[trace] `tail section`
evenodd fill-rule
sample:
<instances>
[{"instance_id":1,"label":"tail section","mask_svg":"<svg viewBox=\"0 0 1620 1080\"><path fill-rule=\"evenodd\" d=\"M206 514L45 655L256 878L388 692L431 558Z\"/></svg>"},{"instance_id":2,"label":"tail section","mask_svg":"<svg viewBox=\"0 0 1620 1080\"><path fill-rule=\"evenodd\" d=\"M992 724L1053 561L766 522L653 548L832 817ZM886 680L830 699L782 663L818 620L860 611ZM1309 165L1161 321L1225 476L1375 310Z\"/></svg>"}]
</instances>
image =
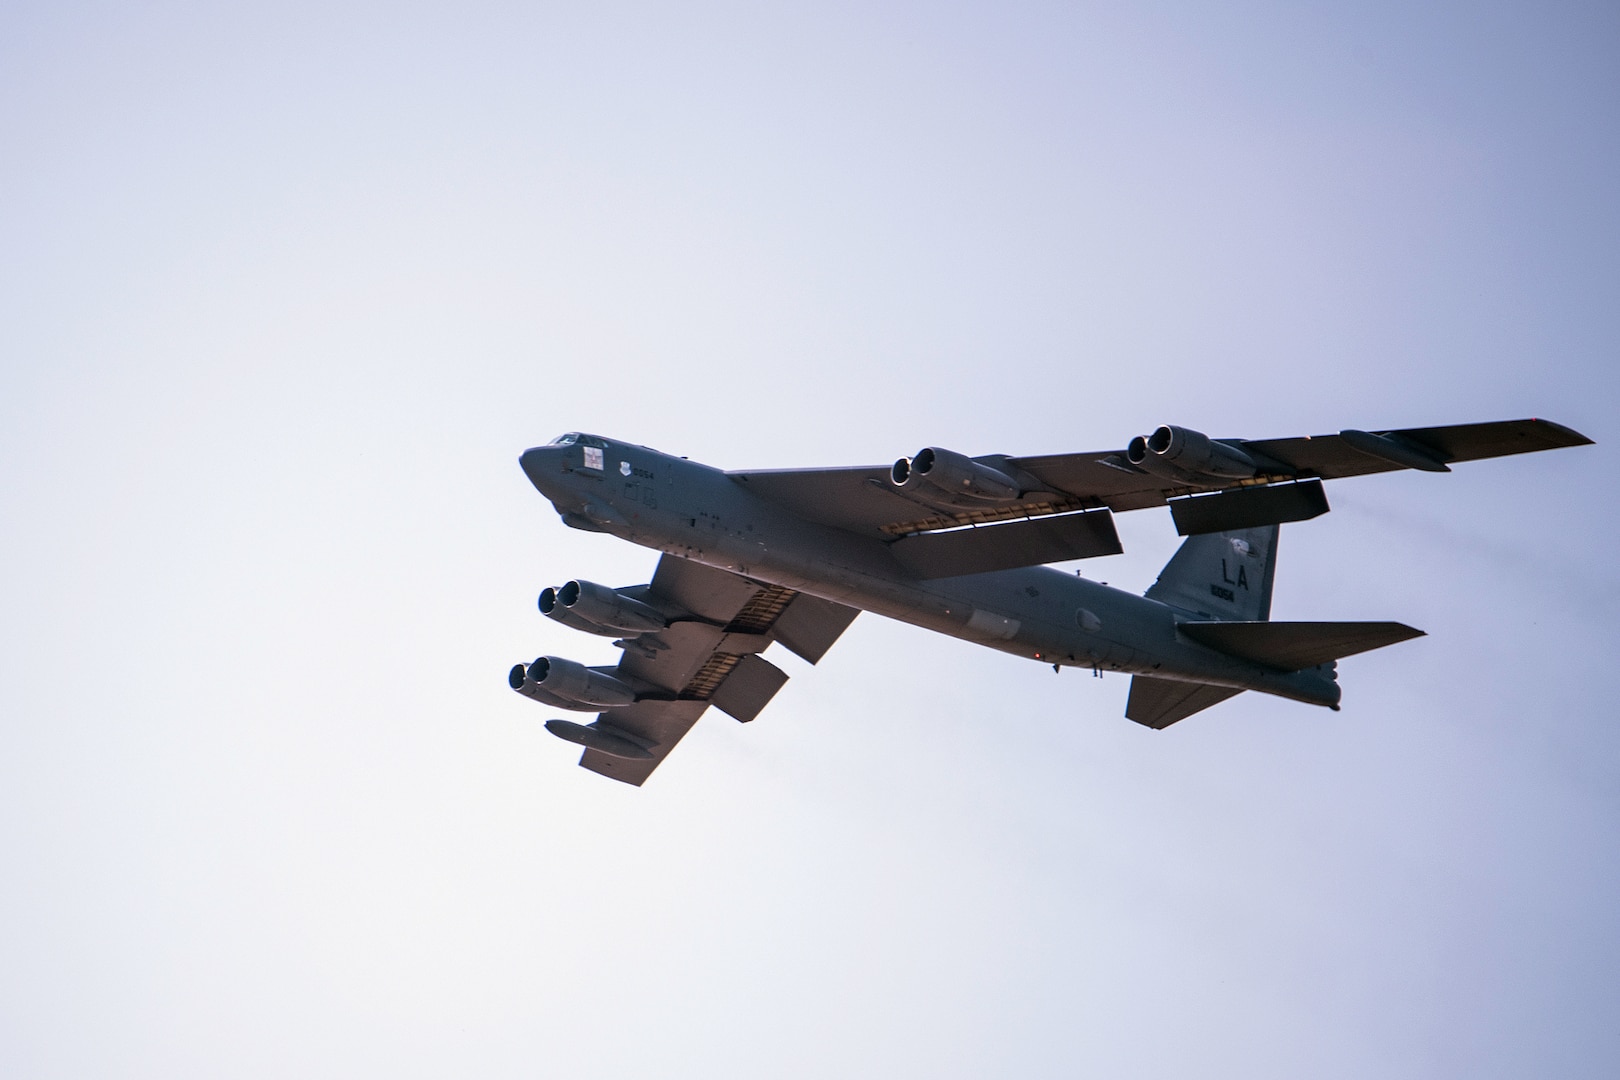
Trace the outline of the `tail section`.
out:
<instances>
[{"instance_id":1,"label":"tail section","mask_svg":"<svg viewBox=\"0 0 1620 1080\"><path fill-rule=\"evenodd\" d=\"M1136 674L1132 679L1126 711L1126 718L1148 727L1161 729L1240 693L1241 689L1196 683L1175 681Z\"/></svg>"},{"instance_id":2,"label":"tail section","mask_svg":"<svg viewBox=\"0 0 1620 1080\"><path fill-rule=\"evenodd\" d=\"M1336 660L1420 636L1422 632L1396 622L1269 622L1279 531L1278 525L1191 536L1186 540L1145 595L1170 606L1189 618L1177 619L1177 633L1210 649L1270 669L1271 674L1256 673L1249 688L1337 709ZM1242 692L1232 687L1138 675L1133 678L1126 714L1129 719L1153 728L1163 728Z\"/></svg>"},{"instance_id":3,"label":"tail section","mask_svg":"<svg viewBox=\"0 0 1620 1080\"><path fill-rule=\"evenodd\" d=\"M1145 595L1203 621L1264 624L1270 613L1280 526L1268 526L1194 535L1185 540ZM1138 675L1133 677L1126 712L1127 719L1159 730L1241 693L1240 689Z\"/></svg>"},{"instance_id":4,"label":"tail section","mask_svg":"<svg viewBox=\"0 0 1620 1080\"><path fill-rule=\"evenodd\" d=\"M1262 664L1280 671L1296 671L1332 662L1345 657L1423 636L1424 632L1397 622L1182 622L1178 628L1182 634L1222 653Z\"/></svg>"},{"instance_id":5,"label":"tail section","mask_svg":"<svg viewBox=\"0 0 1620 1080\"><path fill-rule=\"evenodd\" d=\"M1145 595L1204 620L1253 622L1269 620L1280 526L1268 526L1197 535L1187 538Z\"/></svg>"}]
</instances>

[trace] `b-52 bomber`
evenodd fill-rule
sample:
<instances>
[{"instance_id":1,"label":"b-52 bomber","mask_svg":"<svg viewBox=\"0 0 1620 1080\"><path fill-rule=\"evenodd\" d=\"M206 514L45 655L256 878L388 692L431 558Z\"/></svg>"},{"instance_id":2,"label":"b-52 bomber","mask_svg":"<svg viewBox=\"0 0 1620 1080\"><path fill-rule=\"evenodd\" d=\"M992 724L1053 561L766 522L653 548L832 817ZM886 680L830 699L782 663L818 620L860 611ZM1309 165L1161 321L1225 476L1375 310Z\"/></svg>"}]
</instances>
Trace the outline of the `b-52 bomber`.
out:
<instances>
[{"instance_id":1,"label":"b-52 bomber","mask_svg":"<svg viewBox=\"0 0 1620 1080\"><path fill-rule=\"evenodd\" d=\"M1118 450L1028 457L971 456L931 446L888 466L728 472L631 444L574 432L520 455L524 473L571 527L615 536L663 553L650 584L613 588L578 579L540 593L540 611L566 626L609 637L623 653L617 666L592 666L549 655L510 670L512 690L555 708L598 713L592 724L547 720L552 734L584 747L581 766L632 785L641 785L711 704L743 723L755 719L788 677L760 655L775 641L814 665L863 610L1052 665L1131 674L1126 718L1159 730L1248 689L1338 710L1337 660L1422 635L1399 622L1270 622L1279 528L1329 511L1322 481L1402 469L1446 472L1453 463L1591 443L1584 435L1546 420L1527 420L1265 440L1220 439L1168 424ZM1167 505L1183 543L1149 590L1139 596L1043 565L1122 552L1112 514Z\"/></svg>"}]
</instances>

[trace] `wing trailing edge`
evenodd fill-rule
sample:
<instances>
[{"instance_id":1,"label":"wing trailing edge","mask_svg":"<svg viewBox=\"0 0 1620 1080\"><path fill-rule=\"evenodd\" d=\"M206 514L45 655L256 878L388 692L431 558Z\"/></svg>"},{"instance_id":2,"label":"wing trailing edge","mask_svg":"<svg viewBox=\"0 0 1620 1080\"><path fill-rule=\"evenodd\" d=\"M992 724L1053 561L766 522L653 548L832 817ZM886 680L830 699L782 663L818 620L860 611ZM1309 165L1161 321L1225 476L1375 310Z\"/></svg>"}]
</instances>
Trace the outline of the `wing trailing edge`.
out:
<instances>
[{"instance_id":1,"label":"wing trailing edge","mask_svg":"<svg viewBox=\"0 0 1620 1080\"><path fill-rule=\"evenodd\" d=\"M935 532L922 532L891 543L890 550L906 570L923 579L954 577L1119 553L1123 550L1110 513L1105 510Z\"/></svg>"},{"instance_id":2,"label":"wing trailing edge","mask_svg":"<svg viewBox=\"0 0 1620 1080\"><path fill-rule=\"evenodd\" d=\"M1186 536L1259 527L1308 520L1328 512L1330 508L1320 479L1234 489L1217 493L1176 498L1168 503L1178 535Z\"/></svg>"}]
</instances>

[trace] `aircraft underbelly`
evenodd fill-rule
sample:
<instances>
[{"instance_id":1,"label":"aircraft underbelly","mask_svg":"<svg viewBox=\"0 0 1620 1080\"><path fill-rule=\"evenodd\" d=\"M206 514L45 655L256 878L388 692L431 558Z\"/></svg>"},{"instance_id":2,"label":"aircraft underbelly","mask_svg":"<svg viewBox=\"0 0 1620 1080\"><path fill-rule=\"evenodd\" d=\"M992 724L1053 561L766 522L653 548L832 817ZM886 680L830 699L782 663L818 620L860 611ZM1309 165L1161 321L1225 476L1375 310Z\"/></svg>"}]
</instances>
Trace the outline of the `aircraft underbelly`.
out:
<instances>
[{"instance_id":1,"label":"aircraft underbelly","mask_svg":"<svg viewBox=\"0 0 1620 1080\"><path fill-rule=\"evenodd\" d=\"M631 509L628 540L694 561L1043 663L1257 690L1315 702L1320 696L1314 686L1296 687L1297 680L1179 638L1171 610L1163 604L1045 566L922 581L911 576L880 542L786 516L744 492L726 491L707 519L683 518L680 511Z\"/></svg>"}]
</instances>

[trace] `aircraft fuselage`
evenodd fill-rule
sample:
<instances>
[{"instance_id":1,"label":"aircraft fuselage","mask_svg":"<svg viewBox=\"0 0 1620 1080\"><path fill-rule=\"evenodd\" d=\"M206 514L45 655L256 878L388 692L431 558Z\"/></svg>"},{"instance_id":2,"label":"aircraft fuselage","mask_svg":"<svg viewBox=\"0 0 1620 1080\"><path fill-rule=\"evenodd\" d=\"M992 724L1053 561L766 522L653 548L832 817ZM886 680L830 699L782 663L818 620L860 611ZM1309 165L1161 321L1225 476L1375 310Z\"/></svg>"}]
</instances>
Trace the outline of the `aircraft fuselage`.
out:
<instances>
[{"instance_id":1,"label":"aircraft fuselage","mask_svg":"<svg viewBox=\"0 0 1620 1080\"><path fill-rule=\"evenodd\" d=\"M1321 670L1283 672L1208 649L1177 632L1177 623L1201 615L1047 567L1035 567L920 581L899 564L884 541L809 521L753 494L722 470L632 444L598 439L602 446L554 445L530 449L519 459L527 476L570 526L610 534L639 545L1051 665L1080 667L1258 691L1313 704L1337 706L1340 694L1336 680ZM1230 581L1215 588L1250 588L1249 581Z\"/></svg>"}]
</instances>

